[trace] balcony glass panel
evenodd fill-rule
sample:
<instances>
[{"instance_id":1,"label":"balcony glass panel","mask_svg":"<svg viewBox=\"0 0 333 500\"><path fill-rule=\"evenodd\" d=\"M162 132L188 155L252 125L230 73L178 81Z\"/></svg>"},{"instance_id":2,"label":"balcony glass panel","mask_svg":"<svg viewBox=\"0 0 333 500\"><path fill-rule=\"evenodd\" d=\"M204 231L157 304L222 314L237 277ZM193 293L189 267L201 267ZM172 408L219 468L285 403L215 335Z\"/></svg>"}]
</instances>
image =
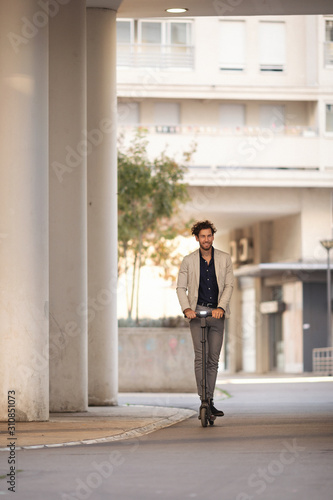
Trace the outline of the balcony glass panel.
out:
<instances>
[{"instance_id":1,"label":"balcony glass panel","mask_svg":"<svg viewBox=\"0 0 333 500\"><path fill-rule=\"evenodd\" d=\"M151 67L163 70L166 69L194 69L194 48L191 46L185 46L180 49L178 45L144 44L118 44L117 63L118 67L125 67L138 68Z\"/></svg>"}]
</instances>

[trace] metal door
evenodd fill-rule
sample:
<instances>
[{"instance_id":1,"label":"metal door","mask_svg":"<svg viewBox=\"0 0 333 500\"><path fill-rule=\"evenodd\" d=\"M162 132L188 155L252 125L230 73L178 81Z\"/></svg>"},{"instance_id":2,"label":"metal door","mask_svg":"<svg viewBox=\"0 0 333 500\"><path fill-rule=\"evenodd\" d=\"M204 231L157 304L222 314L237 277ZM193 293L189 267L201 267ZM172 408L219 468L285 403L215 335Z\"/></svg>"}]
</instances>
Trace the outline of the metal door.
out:
<instances>
[{"instance_id":1,"label":"metal door","mask_svg":"<svg viewBox=\"0 0 333 500\"><path fill-rule=\"evenodd\" d=\"M303 370L306 372L312 371L312 349L319 347L327 347L327 304L326 283L303 283Z\"/></svg>"}]
</instances>

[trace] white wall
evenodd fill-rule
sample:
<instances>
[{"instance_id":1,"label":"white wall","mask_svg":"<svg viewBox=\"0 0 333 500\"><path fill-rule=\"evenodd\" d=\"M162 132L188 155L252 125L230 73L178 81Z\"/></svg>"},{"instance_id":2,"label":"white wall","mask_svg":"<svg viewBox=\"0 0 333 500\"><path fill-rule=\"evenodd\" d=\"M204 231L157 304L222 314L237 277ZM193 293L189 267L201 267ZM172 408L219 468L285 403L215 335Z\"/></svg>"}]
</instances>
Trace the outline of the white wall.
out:
<instances>
[{"instance_id":1,"label":"white wall","mask_svg":"<svg viewBox=\"0 0 333 500\"><path fill-rule=\"evenodd\" d=\"M302 190L301 197L301 245L302 259L314 262L319 261L325 261L327 253L320 244L320 240L332 237L331 232L332 223L331 202L331 190L315 189L310 188Z\"/></svg>"},{"instance_id":2,"label":"white wall","mask_svg":"<svg viewBox=\"0 0 333 500\"><path fill-rule=\"evenodd\" d=\"M273 221L272 228L272 236L270 256L270 262L283 261L298 261L301 257L301 229L300 214L279 218Z\"/></svg>"}]
</instances>

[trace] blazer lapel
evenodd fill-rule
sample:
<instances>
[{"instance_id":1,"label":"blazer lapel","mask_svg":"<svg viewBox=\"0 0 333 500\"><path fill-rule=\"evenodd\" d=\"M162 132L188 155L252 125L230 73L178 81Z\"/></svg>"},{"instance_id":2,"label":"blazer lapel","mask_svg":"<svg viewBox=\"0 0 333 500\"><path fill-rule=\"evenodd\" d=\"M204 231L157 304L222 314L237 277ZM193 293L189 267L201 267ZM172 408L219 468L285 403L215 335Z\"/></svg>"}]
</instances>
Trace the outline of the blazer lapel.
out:
<instances>
[{"instance_id":1,"label":"blazer lapel","mask_svg":"<svg viewBox=\"0 0 333 500\"><path fill-rule=\"evenodd\" d=\"M215 250L214 253L214 260L215 272L217 281L220 273L220 268L221 262L217 252Z\"/></svg>"},{"instance_id":2,"label":"blazer lapel","mask_svg":"<svg viewBox=\"0 0 333 500\"><path fill-rule=\"evenodd\" d=\"M195 260L195 264L194 269L196 283L197 285L197 290L199 289L200 275L200 254L198 249L194 255Z\"/></svg>"}]
</instances>

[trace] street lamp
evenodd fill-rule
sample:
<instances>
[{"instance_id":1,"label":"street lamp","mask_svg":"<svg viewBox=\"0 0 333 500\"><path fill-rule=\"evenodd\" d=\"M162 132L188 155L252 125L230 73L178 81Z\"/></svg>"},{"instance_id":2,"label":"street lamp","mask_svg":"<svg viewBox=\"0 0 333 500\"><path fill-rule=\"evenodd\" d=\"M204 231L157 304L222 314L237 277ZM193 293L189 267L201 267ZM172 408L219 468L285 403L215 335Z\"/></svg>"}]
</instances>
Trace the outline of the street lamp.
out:
<instances>
[{"instance_id":1,"label":"street lamp","mask_svg":"<svg viewBox=\"0 0 333 500\"><path fill-rule=\"evenodd\" d=\"M333 347L333 340L331 337L332 333L331 328L331 283L330 260L330 251L332 247L333 249L333 239L329 239L331 240L323 240L319 242L323 245L322 246L327 250L327 315L328 343L328 347L331 342L331 347Z\"/></svg>"}]
</instances>

